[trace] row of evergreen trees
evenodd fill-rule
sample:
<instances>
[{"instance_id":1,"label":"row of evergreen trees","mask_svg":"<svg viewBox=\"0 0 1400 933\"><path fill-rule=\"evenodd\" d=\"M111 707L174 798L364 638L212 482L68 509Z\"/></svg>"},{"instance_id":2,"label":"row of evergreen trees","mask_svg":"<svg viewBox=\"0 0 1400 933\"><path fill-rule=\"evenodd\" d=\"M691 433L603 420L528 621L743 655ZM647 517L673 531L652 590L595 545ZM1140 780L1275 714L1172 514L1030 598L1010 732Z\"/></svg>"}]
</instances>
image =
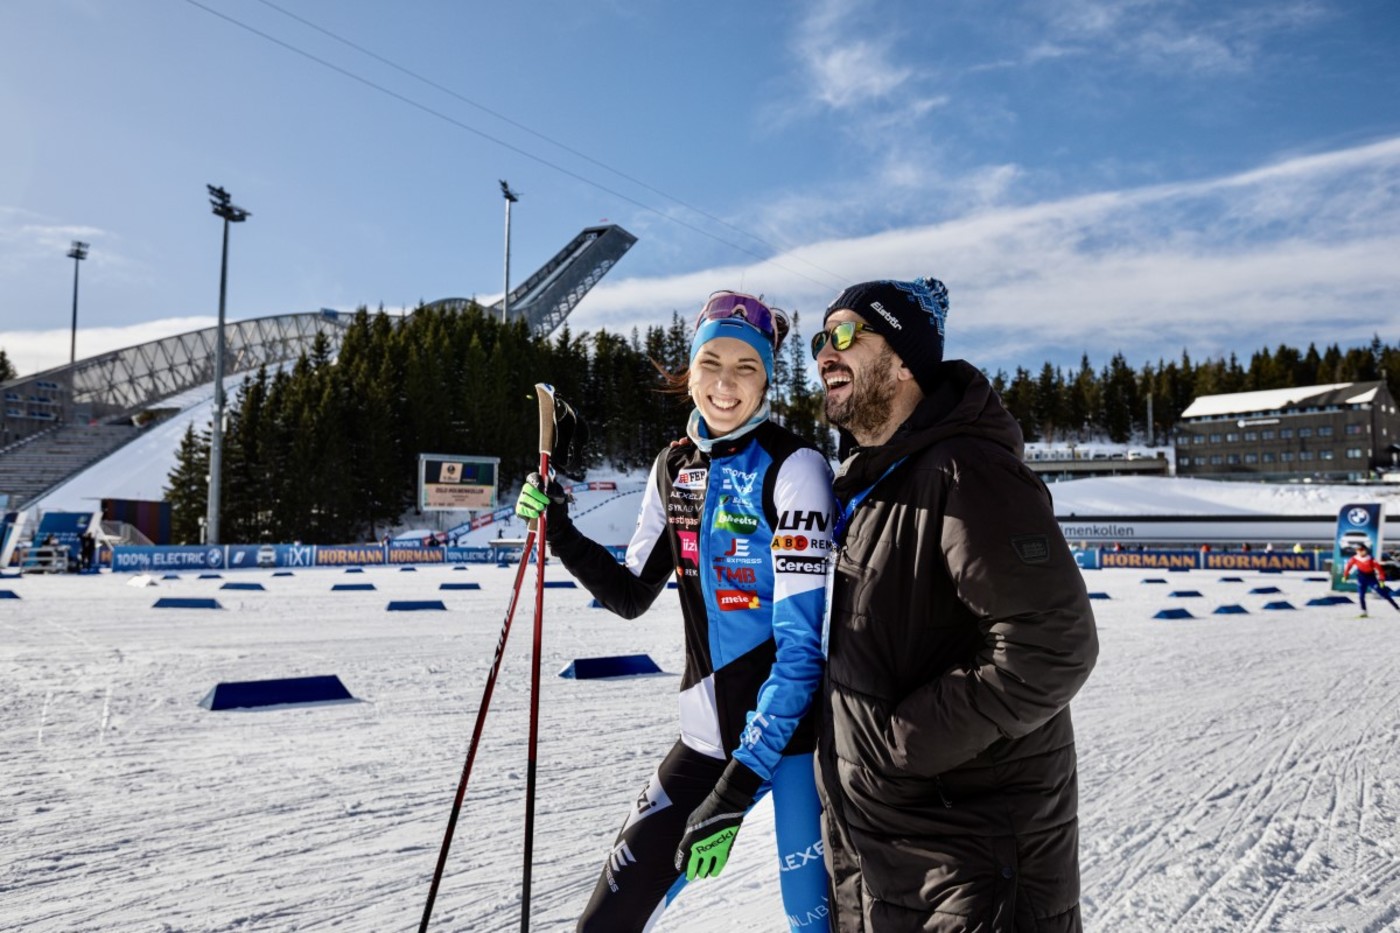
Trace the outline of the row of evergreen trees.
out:
<instances>
[{"instance_id":1,"label":"row of evergreen trees","mask_svg":"<svg viewBox=\"0 0 1400 933\"><path fill-rule=\"evenodd\" d=\"M575 336L566 326L554 341L531 336L523 321L505 325L476 306L462 312L423 308L402 319L361 309L350 323L335 361L323 336L292 368L247 378L230 405L224 434L220 537L228 542L301 541L322 543L374 539L414 505L419 453L500 456L499 487L507 491L538 465L538 410L533 383L547 380L585 416L592 436L585 455L589 465L633 470L649 466L657 451L680 435L689 407L685 400L656 391L662 383L653 361L671 373L685 369L692 327L675 314L667 327L655 326L626 338L605 331ZM198 542L208 494L209 435L191 427L184 438L164 496L172 503L172 530L175 541ZM807 437L821 438L830 455L832 442L821 421L820 397L808 380L804 344L795 328L776 364L772 400L776 417Z\"/></svg>"},{"instance_id":2,"label":"row of evergreen trees","mask_svg":"<svg viewBox=\"0 0 1400 933\"><path fill-rule=\"evenodd\" d=\"M1273 353L1266 349L1254 352L1246 369L1232 352L1229 358L1194 363L1185 351L1179 361L1157 362L1134 372L1121 353L1114 355L1107 366L1096 372L1085 355L1077 370L1057 368L1047 361L1037 375L1019 366L1011 377L999 370L991 380L1011 413L1017 418L1027 441L1081 441L1105 437L1120 444L1133 438L1167 444L1180 414L1199 396L1338 383L1386 380L1392 395L1400 399L1400 344L1388 346L1375 336L1369 346L1341 350L1335 343L1320 353L1313 344L1304 352L1281 344Z\"/></svg>"},{"instance_id":3,"label":"row of evergreen trees","mask_svg":"<svg viewBox=\"0 0 1400 933\"><path fill-rule=\"evenodd\" d=\"M538 428L533 383L547 379L585 415L592 435L585 457L589 465L644 470L661 448L680 434L689 400L660 392L659 366L676 373L687 364L691 327L675 313L670 323L625 337L604 331L575 335L566 327L553 341L531 336L523 321L505 325L477 306L461 312L423 308L402 319L360 309L347 329L336 360L323 337L291 368L247 378L230 407L224 442L221 538L229 542L300 541L323 543L375 539L413 507L419 453L498 456L500 489L509 490L537 465ZM1029 440L1147 437L1146 398L1152 396L1156 437L1167 437L1181 411L1198 395L1390 377L1392 392L1400 396L1400 349L1376 341L1368 348L1259 351L1245 368L1234 358L1193 363L1189 357L1133 371L1119 353L1099 372L1084 358L1076 372L1045 365L1037 378L1025 369L992 378ZM777 360L771 400L775 418L834 455L834 440L822 417L820 388L809 380L808 350L797 320ZM166 489L175 541L198 542L207 502L209 434L190 427Z\"/></svg>"}]
</instances>

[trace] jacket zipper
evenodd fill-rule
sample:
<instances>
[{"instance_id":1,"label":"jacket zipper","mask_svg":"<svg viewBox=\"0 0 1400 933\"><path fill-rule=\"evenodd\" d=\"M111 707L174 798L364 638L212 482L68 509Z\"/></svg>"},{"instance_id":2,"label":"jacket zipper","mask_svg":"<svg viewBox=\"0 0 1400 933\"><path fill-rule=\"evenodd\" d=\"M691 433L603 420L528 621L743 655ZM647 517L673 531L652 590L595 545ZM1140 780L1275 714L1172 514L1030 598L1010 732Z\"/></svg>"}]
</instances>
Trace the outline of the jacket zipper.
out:
<instances>
[{"instance_id":1,"label":"jacket zipper","mask_svg":"<svg viewBox=\"0 0 1400 933\"><path fill-rule=\"evenodd\" d=\"M952 808L952 804L946 794L940 778L936 775L933 779L935 787L941 802L944 808Z\"/></svg>"}]
</instances>

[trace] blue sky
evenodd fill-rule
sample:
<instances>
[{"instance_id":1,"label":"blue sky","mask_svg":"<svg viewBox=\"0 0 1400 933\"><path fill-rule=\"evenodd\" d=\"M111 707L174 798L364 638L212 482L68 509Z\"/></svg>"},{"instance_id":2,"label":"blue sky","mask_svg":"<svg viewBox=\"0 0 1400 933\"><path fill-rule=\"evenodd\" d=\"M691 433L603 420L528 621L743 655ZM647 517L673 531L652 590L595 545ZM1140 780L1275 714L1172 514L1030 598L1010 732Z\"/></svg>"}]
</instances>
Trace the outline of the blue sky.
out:
<instances>
[{"instance_id":1,"label":"blue sky","mask_svg":"<svg viewBox=\"0 0 1400 933\"><path fill-rule=\"evenodd\" d=\"M639 243L571 315L571 328L624 331L692 311L713 288L745 288L802 314L805 335L842 284L874 278L938 275L952 292L947 352L991 369L1106 360L1120 350L1135 365L1189 351L1196 357L1275 346L1400 340L1400 4L1393 0L1188 2L1184 0L925 0L679 4L654 0L504 4L442 0L8 0L0 15L0 342L23 373L67 361L72 292L71 239L92 243L81 273L79 356L210 324L217 310L220 222L208 211L205 183L222 184L253 217L232 231L229 318L367 305L396 308L447 296L497 297L502 281L503 206L497 178L523 193L513 213L512 272L518 282L583 227L607 218L639 236Z\"/></svg>"}]
</instances>

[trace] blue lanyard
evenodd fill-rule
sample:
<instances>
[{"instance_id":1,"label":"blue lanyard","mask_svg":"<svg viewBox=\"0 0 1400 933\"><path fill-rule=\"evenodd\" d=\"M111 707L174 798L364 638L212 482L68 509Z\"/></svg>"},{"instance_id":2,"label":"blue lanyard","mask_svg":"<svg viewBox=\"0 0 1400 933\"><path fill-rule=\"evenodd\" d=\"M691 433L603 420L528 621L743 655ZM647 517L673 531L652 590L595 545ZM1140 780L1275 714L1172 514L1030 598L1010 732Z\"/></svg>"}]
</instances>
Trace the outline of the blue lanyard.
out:
<instances>
[{"instance_id":1,"label":"blue lanyard","mask_svg":"<svg viewBox=\"0 0 1400 933\"><path fill-rule=\"evenodd\" d=\"M837 517L834 528L833 536L838 546L842 543L844 532L855 510L874 488L904 461L907 457L901 457L888 467L874 483L854 495Z\"/></svg>"}]
</instances>

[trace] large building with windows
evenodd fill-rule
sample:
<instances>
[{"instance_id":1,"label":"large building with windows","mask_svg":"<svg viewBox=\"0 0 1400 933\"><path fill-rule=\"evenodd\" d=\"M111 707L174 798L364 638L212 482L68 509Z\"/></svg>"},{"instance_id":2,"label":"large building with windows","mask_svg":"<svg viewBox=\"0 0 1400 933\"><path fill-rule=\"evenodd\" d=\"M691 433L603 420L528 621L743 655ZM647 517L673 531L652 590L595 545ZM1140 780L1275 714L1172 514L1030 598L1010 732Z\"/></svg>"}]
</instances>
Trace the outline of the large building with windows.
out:
<instances>
[{"instance_id":1,"label":"large building with windows","mask_svg":"<svg viewBox=\"0 0 1400 933\"><path fill-rule=\"evenodd\" d=\"M1198 397L1182 414L1176 426L1175 441L1177 473L1184 476L1215 476L1244 473L1252 478L1292 479L1363 480L1395 467L1400 456L1400 414L1385 382L1377 381L1258 391Z\"/></svg>"}]
</instances>

